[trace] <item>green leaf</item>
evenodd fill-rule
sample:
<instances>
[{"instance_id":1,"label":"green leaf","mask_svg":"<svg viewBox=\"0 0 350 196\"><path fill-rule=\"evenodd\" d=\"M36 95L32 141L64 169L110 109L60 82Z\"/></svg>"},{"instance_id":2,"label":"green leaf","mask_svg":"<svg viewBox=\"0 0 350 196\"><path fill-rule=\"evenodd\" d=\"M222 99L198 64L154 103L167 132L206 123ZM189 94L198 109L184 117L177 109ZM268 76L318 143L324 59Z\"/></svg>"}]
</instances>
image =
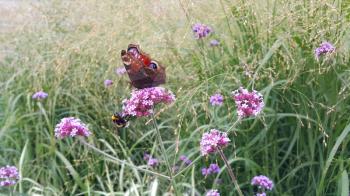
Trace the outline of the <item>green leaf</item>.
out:
<instances>
[{"instance_id":1,"label":"green leaf","mask_svg":"<svg viewBox=\"0 0 350 196\"><path fill-rule=\"evenodd\" d=\"M349 196L349 180L348 175L346 170L345 169L342 173L341 178L341 196Z\"/></svg>"}]
</instances>

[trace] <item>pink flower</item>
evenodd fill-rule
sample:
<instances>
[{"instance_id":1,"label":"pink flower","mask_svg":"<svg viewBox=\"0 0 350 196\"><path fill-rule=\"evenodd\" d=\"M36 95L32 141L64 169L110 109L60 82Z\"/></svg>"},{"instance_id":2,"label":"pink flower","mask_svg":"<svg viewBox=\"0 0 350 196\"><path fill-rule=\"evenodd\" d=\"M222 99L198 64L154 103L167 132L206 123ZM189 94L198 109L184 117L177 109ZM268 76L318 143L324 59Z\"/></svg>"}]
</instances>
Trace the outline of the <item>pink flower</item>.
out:
<instances>
[{"instance_id":1,"label":"pink flower","mask_svg":"<svg viewBox=\"0 0 350 196\"><path fill-rule=\"evenodd\" d=\"M150 87L152 88L147 88L136 90L134 90L131 94L131 98L123 101L123 113L124 115L128 115L140 117L145 116L152 114L152 109L156 104L161 103L169 104L175 101L175 97L173 93L169 91L162 87Z\"/></svg>"},{"instance_id":2,"label":"pink flower","mask_svg":"<svg viewBox=\"0 0 350 196\"><path fill-rule=\"evenodd\" d=\"M204 133L201 140L200 145L201 155L204 156L217 151L218 147L221 148L223 148L227 146L230 141L231 140L227 137L227 133L221 132L215 129L211 129L210 132Z\"/></svg>"},{"instance_id":3,"label":"pink flower","mask_svg":"<svg viewBox=\"0 0 350 196\"><path fill-rule=\"evenodd\" d=\"M37 92L32 95L32 99L41 100L45 99L46 97L47 99L48 94L43 91L39 91Z\"/></svg>"},{"instance_id":4,"label":"pink flower","mask_svg":"<svg viewBox=\"0 0 350 196\"><path fill-rule=\"evenodd\" d=\"M223 104L224 98L220 93L217 93L213 95L210 97L210 102L212 106L216 106L214 105L221 106Z\"/></svg>"},{"instance_id":5,"label":"pink flower","mask_svg":"<svg viewBox=\"0 0 350 196\"><path fill-rule=\"evenodd\" d=\"M206 196L220 196L220 192L219 194L218 190L214 189L210 190L206 193Z\"/></svg>"},{"instance_id":6,"label":"pink flower","mask_svg":"<svg viewBox=\"0 0 350 196\"><path fill-rule=\"evenodd\" d=\"M212 29L208 26L204 24L198 23L197 23L193 25L192 28L194 34L196 39L200 39L208 36L212 31Z\"/></svg>"},{"instance_id":7,"label":"pink flower","mask_svg":"<svg viewBox=\"0 0 350 196\"><path fill-rule=\"evenodd\" d=\"M250 92L242 87L239 88L239 89L232 92L233 99L235 100L237 111L238 117L243 118L251 116L255 116L259 114L262 110L264 106L263 97L260 93L254 90Z\"/></svg>"},{"instance_id":8,"label":"pink flower","mask_svg":"<svg viewBox=\"0 0 350 196\"><path fill-rule=\"evenodd\" d=\"M262 175L258 176L253 177L252 182L251 180L251 185L254 185L259 187L257 188L263 189L272 190L274 186L273 182L267 177Z\"/></svg>"},{"instance_id":9,"label":"pink flower","mask_svg":"<svg viewBox=\"0 0 350 196\"><path fill-rule=\"evenodd\" d=\"M323 55L331 53L335 51L335 47L329 42L322 42L319 47L314 50L316 59L319 59L320 56Z\"/></svg>"},{"instance_id":10,"label":"pink flower","mask_svg":"<svg viewBox=\"0 0 350 196\"><path fill-rule=\"evenodd\" d=\"M62 139L68 137L83 136L87 137L88 136L92 133L90 132L85 124L80 121L82 120L72 117L69 117L61 119L60 123L56 125L55 130L55 136L60 139Z\"/></svg>"},{"instance_id":11,"label":"pink flower","mask_svg":"<svg viewBox=\"0 0 350 196\"><path fill-rule=\"evenodd\" d=\"M5 166L0 168L0 186L11 186L15 184L19 178L19 174L17 168L14 166Z\"/></svg>"},{"instance_id":12,"label":"pink flower","mask_svg":"<svg viewBox=\"0 0 350 196\"><path fill-rule=\"evenodd\" d=\"M127 72L124 66L120 66L122 67L119 67L115 69L115 73L118 75L122 75L126 73Z\"/></svg>"},{"instance_id":13,"label":"pink flower","mask_svg":"<svg viewBox=\"0 0 350 196\"><path fill-rule=\"evenodd\" d=\"M104 81L104 83L105 87L109 87L109 86L113 85L113 81L108 79Z\"/></svg>"}]
</instances>

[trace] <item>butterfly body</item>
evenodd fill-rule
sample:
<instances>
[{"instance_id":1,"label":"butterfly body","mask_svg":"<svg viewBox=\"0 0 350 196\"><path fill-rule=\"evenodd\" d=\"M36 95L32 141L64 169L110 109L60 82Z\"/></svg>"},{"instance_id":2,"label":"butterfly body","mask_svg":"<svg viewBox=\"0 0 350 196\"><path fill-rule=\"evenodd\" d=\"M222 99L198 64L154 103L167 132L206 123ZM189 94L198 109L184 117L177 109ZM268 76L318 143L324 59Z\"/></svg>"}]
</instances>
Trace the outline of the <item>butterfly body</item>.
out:
<instances>
[{"instance_id":1,"label":"butterfly body","mask_svg":"<svg viewBox=\"0 0 350 196\"><path fill-rule=\"evenodd\" d=\"M165 83L166 76L165 72L165 68L157 61L152 59L149 55L141 51L138 45L133 44L129 44L127 50L121 50L121 56L122 60L131 81L131 85L138 89L153 87L160 85Z\"/></svg>"}]
</instances>

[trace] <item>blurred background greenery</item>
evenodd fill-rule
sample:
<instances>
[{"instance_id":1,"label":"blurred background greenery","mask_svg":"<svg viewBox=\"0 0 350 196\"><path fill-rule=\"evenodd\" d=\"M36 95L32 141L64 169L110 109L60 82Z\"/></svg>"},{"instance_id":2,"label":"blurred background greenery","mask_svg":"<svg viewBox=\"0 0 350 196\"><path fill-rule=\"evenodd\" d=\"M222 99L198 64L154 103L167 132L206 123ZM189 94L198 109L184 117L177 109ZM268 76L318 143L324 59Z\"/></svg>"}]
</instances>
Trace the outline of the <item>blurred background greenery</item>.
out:
<instances>
[{"instance_id":1,"label":"blurred background greenery","mask_svg":"<svg viewBox=\"0 0 350 196\"><path fill-rule=\"evenodd\" d=\"M235 106L229 93L241 86L260 91L264 96L266 106L262 115L255 119L246 119L234 127L237 135L229 134L234 143L224 150L234 168L239 182L245 195L253 195L255 189L249 184L252 177L259 174L267 175L275 182L275 189L267 195L335 195L348 196L350 163L349 136L349 106L350 2L343 0L294 1L284 0L162 0L148 1L144 0L58 1L13 1L9 8L9 1L1 1L0 70L0 165L13 164L20 168L22 179L15 187L16 193L36 195L159 195L172 192L167 181L143 173L122 164L117 164L102 156L91 152L74 139L58 140L54 138L54 127L62 117L75 116L88 123L93 134L88 140L107 153L136 165L147 165L142 159L144 151L154 151L157 157L161 157L155 138L155 131L147 118L137 119L127 128L116 130L110 119L112 113L121 109L121 102L131 91L127 76L117 76L114 69L121 66L120 50L125 49L129 43L139 43L145 52L165 64L168 78L165 87L176 93L176 103L171 106L158 106L157 118L171 162L175 164L181 154L187 155L193 160L199 157L199 143L202 133L212 128L227 130L236 121ZM236 195L225 169L215 177L204 178L199 170L213 162L223 164L217 157L212 156L207 159L203 158L176 179L176 189L185 195L203 195L207 189L216 188L224 195ZM313 51L323 41L331 41L337 49L329 58L319 61L315 60ZM194 39L191 26L198 22L211 26L214 32L211 36L200 41ZM209 96L220 91L225 97L225 104L220 107L209 106ZM31 99L32 93L42 89L50 95L45 101L38 102ZM102 82L106 79L113 79L113 88L105 88ZM220 46L214 48L209 46L210 39L220 40ZM156 171L165 174L166 169L163 163ZM213 183L216 177L222 179L222 184Z\"/></svg>"}]
</instances>

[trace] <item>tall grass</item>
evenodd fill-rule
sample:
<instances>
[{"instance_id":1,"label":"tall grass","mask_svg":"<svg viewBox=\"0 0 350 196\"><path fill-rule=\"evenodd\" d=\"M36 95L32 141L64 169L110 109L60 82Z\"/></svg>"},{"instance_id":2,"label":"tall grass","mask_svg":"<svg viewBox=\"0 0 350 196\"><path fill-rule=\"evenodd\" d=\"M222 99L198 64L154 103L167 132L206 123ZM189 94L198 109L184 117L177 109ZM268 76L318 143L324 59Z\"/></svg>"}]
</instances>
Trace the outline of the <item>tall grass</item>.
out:
<instances>
[{"instance_id":1,"label":"tall grass","mask_svg":"<svg viewBox=\"0 0 350 196\"><path fill-rule=\"evenodd\" d=\"M157 195L172 191L169 181L141 171L129 166L133 165L147 168L142 158L144 151L153 151L159 158L161 153L156 140L156 132L148 118L134 120L128 128L116 130L110 120L111 113L121 110L121 101L129 96L130 90L127 76L117 76L114 72L115 68L122 65L119 52L130 43L139 43L144 50L165 64L168 78L165 86L175 92L177 99L172 107L157 108L157 119L171 164L176 163L180 155L187 154L195 163L176 177L176 189L183 194L195 195L200 194L213 187L219 189L222 195L236 195L225 168L215 177L203 178L199 170L213 161L225 166L217 157L199 158L199 143L202 133L212 128L228 130L237 119L234 103L229 94L240 86L256 89L263 93L266 105L264 113L257 118L246 119L233 128L237 135L229 134L235 145L230 145L225 151L245 195L253 195L254 190L250 183L251 178L258 174L268 175L275 183L275 189L268 195L337 195L348 196L350 163L349 154L349 106L350 2L342 0L297 1L277 0L247 1L210 0L106 1L87 1L83 2L59 1L45 1L35 5L33 9L37 16L34 21L29 21L17 31L0 35L1 43L14 50L0 62L0 165L15 164L20 168L22 179L15 188L17 193L49 195ZM53 128L65 116L76 116L88 123L94 135L88 138L89 142L110 155L125 160L124 164L92 151L75 139L55 140ZM201 22L210 25L215 31L211 38L198 42L192 38L191 25L196 22ZM331 58L317 62L312 51L324 40L333 42L337 49ZM209 96L220 91L225 97L225 104L221 107L211 107L208 102ZM41 102L31 100L32 93L42 89L49 94L48 99ZM212 38L218 39L222 45L216 48L209 47L208 42ZM114 79L113 88L103 88L104 79ZM155 172L166 174L167 170L163 161ZM222 178L223 184L214 184L215 178ZM251 77L245 76L244 71L252 72Z\"/></svg>"}]
</instances>

